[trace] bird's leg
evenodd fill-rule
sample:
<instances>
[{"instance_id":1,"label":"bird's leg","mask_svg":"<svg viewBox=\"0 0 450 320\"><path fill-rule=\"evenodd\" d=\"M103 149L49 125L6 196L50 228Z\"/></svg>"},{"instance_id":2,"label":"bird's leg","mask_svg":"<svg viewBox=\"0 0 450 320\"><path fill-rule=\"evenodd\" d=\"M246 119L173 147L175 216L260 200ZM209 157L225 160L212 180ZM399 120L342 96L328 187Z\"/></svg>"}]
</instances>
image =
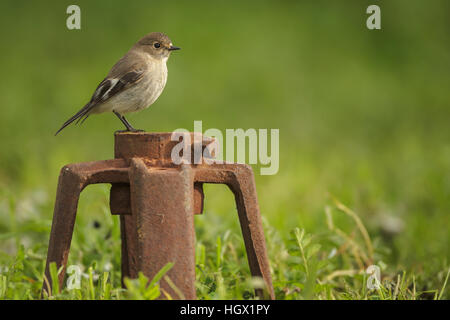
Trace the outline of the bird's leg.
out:
<instances>
[{"instance_id":1,"label":"bird's leg","mask_svg":"<svg viewBox=\"0 0 450 320\"><path fill-rule=\"evenodd\" d=\"M113 112L121 121L125 126L127 130L125 131L132 131L136 130L128 123L129 122L125 120L124 117L117 112L113 110Z\"/></svg>"},{"instance_id":2,"label":"bird's leg","mask_svg":"<svg viewBox=\"0 0 450 320\"><path fill-rule=\"evenodd\" d=\"M141 129L137 129L133 128L126 118L123 116L122 115L122 119L127 125L128 130L135 132L142 132L145 131Z\"/></svg>"},{"instance_id":3,"label":"bird's leg","mask_svg":"<svg viewBox=\"0 0 450 320\"><path fill-rule=\"evenodd\" d=\"M118 112L114 111L113 112L121 121L125 126L126 128L127 129L123 131L137 132L141 132L144 130L141 130L133 128L131 124L126 120L124 116L120 115ZM124 132L122 131L117 131L120 132Z\"/></svg>"}]
</instances>

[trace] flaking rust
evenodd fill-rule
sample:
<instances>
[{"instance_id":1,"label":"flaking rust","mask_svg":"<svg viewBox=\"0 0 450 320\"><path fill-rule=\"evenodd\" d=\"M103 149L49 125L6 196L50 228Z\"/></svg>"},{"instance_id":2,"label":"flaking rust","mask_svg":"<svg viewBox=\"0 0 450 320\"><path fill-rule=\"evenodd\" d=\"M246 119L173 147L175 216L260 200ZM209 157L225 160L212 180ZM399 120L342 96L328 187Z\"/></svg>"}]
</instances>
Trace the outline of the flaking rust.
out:
<instances>
[{"instance_id":1,"label":"flaking rust","mask_svg":"<svg viewBox=\"0 0 450 320\"><path fill-rule=\"evenodd\" d=\"M167 274L177 290L173 289L165 279L160 280L161 289L175 299L195 299L195 239L194 214L202 214L204 198L203 183L226 184L234 194L249 264L252 276L263 278L266 287L255 289L257 297L274 299L274 294L252 168L246 164L224 163L220 164L210 163L175 165L171 159L171 151L176 142L171 140L172 133L115 133L115 159L67 165L61 171L59 179L48 251L45 275L50 280L49 266L51 262L55 262L58 268L62 267L59 277L59 283L62 288L68 258L80 193L87 185L101 183L111 183L110 202L111 213L120 215L122 247L122 277L136 278L140 270L151 280L164 265L170 262L175 263ZM201 141L203 150L214 140L204 137ZM44 282L43 290L50 293L51 281ZM191 141L198 142L197 134L191 133Z\"/></svg>"}]
</instances>

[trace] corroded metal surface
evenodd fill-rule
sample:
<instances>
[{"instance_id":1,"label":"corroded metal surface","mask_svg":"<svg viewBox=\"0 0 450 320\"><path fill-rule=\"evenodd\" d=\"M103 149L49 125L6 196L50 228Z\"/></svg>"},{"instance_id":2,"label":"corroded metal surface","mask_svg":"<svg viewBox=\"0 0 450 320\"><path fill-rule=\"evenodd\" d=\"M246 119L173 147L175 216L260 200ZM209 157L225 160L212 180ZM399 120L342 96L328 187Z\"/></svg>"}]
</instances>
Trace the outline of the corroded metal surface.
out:
<instances>
[{"instance_id":1,"label":"corroded metal surface","mask_svg":"<svg viewBox=\"0 0 450 320\"><path fill-rule=\"evenodd\" d=\"M66 166L61 170L56 199L45 274L49 279L49 264L55 261L58 267L64 266L58 278L62 287L73 232L79 196L86 185L97 183L111 183L110 202L111 213L120 215L122 244L122 277L135 278L140 270L150 279L168 262L175 263L167 275L176 288L164 279L160 281L161 289L175 299L195 299L195 239L194 214L202 213L204 200L203 183L226 184L234 194L251 273L254 277L262 277L267 290L257 289L256 294L261 298L274 298L268 258L257 198L253 172L250 166L243 164L226 163L222 164L188 164L174 165L171 160L171 151L178 141L171 141L171 133L115 133L115 159L102 161L76 164ZM203 150L213 140L191 133L192 149L196 149L195 143L201 142ZM44 282L44 291L49 289Z\"/></svg>"}]
</instances>

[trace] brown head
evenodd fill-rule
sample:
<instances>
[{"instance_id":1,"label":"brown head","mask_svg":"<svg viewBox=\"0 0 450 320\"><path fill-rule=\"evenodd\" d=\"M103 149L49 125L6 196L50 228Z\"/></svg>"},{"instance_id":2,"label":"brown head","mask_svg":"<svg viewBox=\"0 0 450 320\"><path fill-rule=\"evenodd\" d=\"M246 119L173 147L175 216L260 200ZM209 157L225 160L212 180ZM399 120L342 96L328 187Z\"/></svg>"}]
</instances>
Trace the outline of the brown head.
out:
<instances>
[{"instance_id":1,"label":"brown head","mask_svg":"<svg viewBox=\"0 0 450 320\"><path fill-rule=\"evenodd\" d=\"M167 35L159 32L153 32L148 34L141 39L137 42L136 46L140 46L145 52L149 53L152 57L161 59L162 58L168 58L171 52L175 50L179 50L180 48L173 45L170 39Z\"/></svg>"}]
</instances>

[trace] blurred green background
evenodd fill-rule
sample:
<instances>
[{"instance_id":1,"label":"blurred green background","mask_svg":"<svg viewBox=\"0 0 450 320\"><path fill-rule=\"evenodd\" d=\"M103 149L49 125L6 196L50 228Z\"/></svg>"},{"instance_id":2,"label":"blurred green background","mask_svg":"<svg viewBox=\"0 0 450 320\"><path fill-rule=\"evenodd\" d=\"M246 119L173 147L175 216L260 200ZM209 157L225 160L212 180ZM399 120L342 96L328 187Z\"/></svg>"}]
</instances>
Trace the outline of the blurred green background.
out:
<instances>
[{"instance_id":1,"label":"blurred green background","mask_svg":"<svg viewBox=\"0 0 450 320\"><path fill-rule=\"evenodd\" d=\"M168 63L169 77L165 91L151 109L127 117L135 127L153 131L171 131L177 128L193 129L193 120L203 120L203 128L280 128L280 170L273 176L256 176L259 201L266 225L275 228L283 238L288 238L291 230L298 226L317 236L328 229L324 212L332 194L358 214L379 246L388 250L382 260L392 268L422 273L432 281L449 266L450 192L450 21L450 2L445 0L345 1L78 1L4 1L0 2L1 61L0 122L0 252L13 256L21 243L27 248L40 243L45 254L59 169L65 164L111 158L113 153L113 132L123 126L112 114L90 117L82 126L70 126L55 138L54 134L62 123L86 103L111 66L139 39L149 31L165 32L182 51L173 53ZM207 189L206 214L198 219L198 237L213 237L227 228L239 235L232 196L226 189L215 186ZM107 215L108 186L88 187L81 198L74 253L82 249L82 238L92 220L114 219ZM382 30L367 30L365 9L371 4L381 5ZM81 30L68 30L66 9L71 3L81 6ZM352 228L345 215L336 217L342 228Z\"/></svg>"}]
</instances>

